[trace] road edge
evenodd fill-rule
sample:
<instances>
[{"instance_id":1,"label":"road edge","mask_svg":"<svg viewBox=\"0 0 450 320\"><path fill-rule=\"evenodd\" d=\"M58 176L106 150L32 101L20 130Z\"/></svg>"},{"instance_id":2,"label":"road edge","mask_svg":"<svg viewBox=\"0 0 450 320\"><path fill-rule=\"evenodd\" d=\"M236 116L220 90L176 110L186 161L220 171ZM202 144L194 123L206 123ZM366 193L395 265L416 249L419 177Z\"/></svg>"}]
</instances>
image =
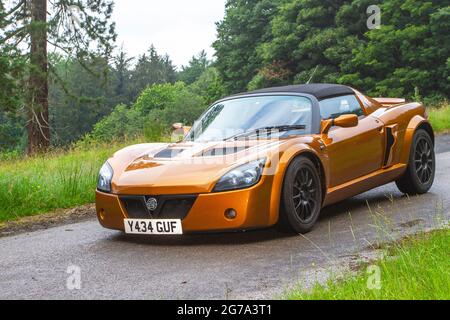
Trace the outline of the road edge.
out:
<instances>
[{"instance_id":1,"label":"road edge","mask_svg":"<svg viewBox=\"0 0 450 320\"><path fill-rule=\"evenodd\" d=\"M49 213L40 214L24 217L14 220L4 222L0 222L0 238L3 237L12 236L23 233L32 232L68 224L81 222L95 219L96 215L95 204L89 204L67 209L59 209Z\"/></svg>"}]
</instances>

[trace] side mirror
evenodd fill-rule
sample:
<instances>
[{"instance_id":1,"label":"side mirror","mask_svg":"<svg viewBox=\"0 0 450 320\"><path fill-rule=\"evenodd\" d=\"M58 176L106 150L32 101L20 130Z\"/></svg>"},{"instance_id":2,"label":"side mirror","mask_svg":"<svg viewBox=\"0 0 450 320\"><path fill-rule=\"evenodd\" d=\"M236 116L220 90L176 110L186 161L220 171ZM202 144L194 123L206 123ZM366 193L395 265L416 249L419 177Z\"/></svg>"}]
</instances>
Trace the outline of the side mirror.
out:
<instances>
[{"instance_id":1,"label":"side mirror","mask_svg":"<svg viewBox=\"0 0 450 320\"><path fill-rule=\"evenodd\" d=\"M344 128L354 127L358 125L359 120L357 115L353 114L348 114L346 115L342 115L334 119L329 119L322 122L322 128L321 133L326 135L332 126L336 126Z\"/></svg>"},{"instance_id":2,"label":"side mirror","mask_svg":"<svg viewBox=\"0 0 450 320\"><path fill-rule=\"evenodd\" d=\"M358 116L354 114L349 114L347 115L342 115L335 119L334 120L334 125L337 126L345 128L354 127L358 125L359 119L358 121Z\"/></svg>"}]
</instances>

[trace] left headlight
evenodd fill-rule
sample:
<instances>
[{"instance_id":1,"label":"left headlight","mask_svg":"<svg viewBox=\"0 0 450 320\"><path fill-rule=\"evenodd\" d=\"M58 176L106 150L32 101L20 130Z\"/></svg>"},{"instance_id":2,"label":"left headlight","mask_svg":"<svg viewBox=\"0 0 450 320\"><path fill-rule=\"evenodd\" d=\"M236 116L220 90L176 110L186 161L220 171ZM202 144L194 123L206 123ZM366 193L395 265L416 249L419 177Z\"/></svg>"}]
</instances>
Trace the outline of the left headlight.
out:
<instances>
[{"instance_id":1,"label":"left headlight","mask_svg":"<svg viewBox=\"0 0 450 320\"><path fill-rule=\"evenodd\" d=\"M104 192L108 192L108 193L112 191L111 184L112 179L113 175L113 170L109 163L105 161L105 163L101 168L99 174L98 180L97 189Z\"/></svg>"},{"instance_id":2,"label":"left headlight","mask_svg":"<svg viewBox=\"0 0 450 320\"><path fill-rule=\"evenodd\" d=\"M260 159L255 161L242 165L232 170L224 175L217 183L213 191L215 192L222 191L226 191L240 189L250 187L256 184L260 181L265 164L266 159Z\"/></svg>"}]
</instances>

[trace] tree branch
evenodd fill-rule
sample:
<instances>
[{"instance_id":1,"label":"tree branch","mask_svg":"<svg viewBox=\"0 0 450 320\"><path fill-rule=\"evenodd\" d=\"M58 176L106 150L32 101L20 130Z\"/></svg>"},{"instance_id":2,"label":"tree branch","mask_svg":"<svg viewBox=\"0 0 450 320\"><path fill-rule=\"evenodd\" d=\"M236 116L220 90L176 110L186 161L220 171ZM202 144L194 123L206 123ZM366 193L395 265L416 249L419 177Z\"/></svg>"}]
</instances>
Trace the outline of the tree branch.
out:
<instances>
[{"instance_id":1,"label":"tree branch","mask_svg":"<svg viewBox=\"0 0 450 320\"><path fill-rule=\"evenodd\" d=\"M26 4L26 0L23 0L19 1L17 5L10 10L9 12L5 13L4 18L5 18L12 14L25 4Z\"/></svg>"},{"instance_id":2,"label":"tree branch","mask_svg":"<svg viewBox=\"0 0 450 320\"><path fill-rule=\"evenodd\" d=\"M0 43L3 44L5 43L10 39L14 37L20 33L21 32L28 28L28 25L25 25L9 33L6 33L4 38L0 38Z\"/></svg>"}]
</instances>

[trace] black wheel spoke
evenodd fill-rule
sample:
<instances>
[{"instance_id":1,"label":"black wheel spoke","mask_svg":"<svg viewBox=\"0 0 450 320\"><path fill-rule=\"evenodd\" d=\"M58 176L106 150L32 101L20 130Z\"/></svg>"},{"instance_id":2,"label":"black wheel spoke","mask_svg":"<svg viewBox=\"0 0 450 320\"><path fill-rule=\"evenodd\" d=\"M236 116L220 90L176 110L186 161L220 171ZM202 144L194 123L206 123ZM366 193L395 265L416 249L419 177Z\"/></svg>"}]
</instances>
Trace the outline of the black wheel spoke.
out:
<instances>
[{"instance_id":1,"label":"black wheel spoke","mask_svg":"<svg viewBox=\"0 0 450 320\"><path fill-rule=\"evenodd\" d=\"M306 213L305 207L303 201L300 202L301 206L300 205L301 210L299 214L300 217L303 218L305 217Z\"/></svg>"},{"instance_id":2,"label":"black wheel spoke","mask_svg":"<svg viewBox=\"0 0 450 320\"><path fill-rule=\"evenodd\" d=\"M298 217L302 222L306 223L313 217L314 213L317 209L318 204L319 205L317 197L318 193L317 192L318 185L316 180L315 175L311 168L307 167L303 167L298 170L293 187L293 193L292 198L294 205L295 211Z\"/></svg>"},{"instance_id":3,"label":"black wheel spoke","mask_svg":"<svg viewBox=\"0 0 450 320\"><path fill-rule=\"evenodd\" d=\"M308 202L304 202L304 204L305 214L303 218L305 218L305 219L309 217L310 215L310 208Z\"/></svg>"},{"instance_id":4,"label":"black wheel spoke","mask_svg":"<svg viewBox=\"0 0 450 320\"><path fill-rule=\"evenodd\" d=\"M416 145L414 153L414 163L415 169L417 176L421 183L425 184L425 183L429 182L432 176L434 161L432 154L432 147L426 139L422 138L417 141L415 145Z\"/></svg>"},{"instance_id":5,"label":"black wheel spoke","mask_svg":"<svg viewBox=\"0 0 450 320\"><path fill-rule=\"evenodd\" d=\"M420 155L421 154L423 153L422 147L423 149L422 143L420 140L417 145L417 151Z\"/></svg>"}]
</instances>

